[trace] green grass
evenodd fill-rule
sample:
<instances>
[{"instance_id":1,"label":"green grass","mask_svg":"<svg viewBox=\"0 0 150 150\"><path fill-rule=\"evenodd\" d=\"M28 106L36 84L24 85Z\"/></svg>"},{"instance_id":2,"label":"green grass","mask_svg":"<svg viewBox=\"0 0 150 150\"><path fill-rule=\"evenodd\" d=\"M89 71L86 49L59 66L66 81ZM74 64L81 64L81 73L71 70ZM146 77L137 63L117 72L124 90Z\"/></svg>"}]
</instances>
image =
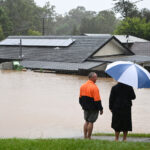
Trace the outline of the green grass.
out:
<instances>
[{"instance_id":1,"label":"green grass","mask_svg":"<svg viewBox=\"0 0 150 150\"><path fill-rule=\"evenodd\" d=\"M108 141L92 140L73 139L36 139L32 140L28 139L0 139L0 150L150 150L150 143L142 143L136 142L138 143L132 142L112 142Z\"/></svg>"},{"instance_id":2,"label":"green grass","mask_svg":"<svg viewBox=\"0 0 150 150\"><path fill-rule=\"evenodd\" d=\"M21 70L26 69L22 66L14 66L13 69L19 71L23 71Z\"/></svg>"},{"instance_id":3,"label":"green grass","mask_svg":"<svg viewBox=\"0 0 150 150\"><path fill-rule=\"evenodd\" d=\"M145 137L150 138L150 134L146 134L142 133L143 134L138 133L140 134L136 133L130 133L129 132L128 137L140 137L138 138L142 137L140 138ZM114 136L114 134L112 133L94 133L93 136ZM122 132L120 135L123 136Z\"/></svg>"}]
</instances>

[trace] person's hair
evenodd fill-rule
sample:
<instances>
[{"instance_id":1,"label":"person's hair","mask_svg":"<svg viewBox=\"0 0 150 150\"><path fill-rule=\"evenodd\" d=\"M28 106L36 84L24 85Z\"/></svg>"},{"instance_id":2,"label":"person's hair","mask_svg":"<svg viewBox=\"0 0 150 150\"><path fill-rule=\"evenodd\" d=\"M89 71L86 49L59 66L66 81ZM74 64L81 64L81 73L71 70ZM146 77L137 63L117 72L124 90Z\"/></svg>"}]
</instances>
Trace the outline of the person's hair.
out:
<instances>
[{"instance_id":1,"label":"person's hair","mask_svg":"<svg viewBox=\"0 0 150 150\"><path fill-rule=\"evenodd\" d=\"M89 80L90 79L97 73L93 72L90 72L88 76Z\"/></svg>"}]
</instances>

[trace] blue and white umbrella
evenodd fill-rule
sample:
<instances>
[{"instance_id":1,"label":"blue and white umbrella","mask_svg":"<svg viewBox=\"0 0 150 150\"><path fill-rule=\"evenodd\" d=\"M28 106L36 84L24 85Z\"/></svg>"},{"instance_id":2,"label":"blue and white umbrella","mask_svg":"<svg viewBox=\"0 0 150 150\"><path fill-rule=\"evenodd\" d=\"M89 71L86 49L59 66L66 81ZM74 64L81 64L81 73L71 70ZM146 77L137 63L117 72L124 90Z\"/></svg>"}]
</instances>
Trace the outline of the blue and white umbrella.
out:
<instances>
[{"instance_id":1,"label":"blue and white umbrella","mask_svg":"<svg viewBox=\"0 0 150 150\"><path fill-rule=\"evenodd\" d=\"M117 81L131 86L133 87L140 88L150 88L150 73L145 69L139 65L132 62L118 61L115 62L110 64L106 67L106 68L105 72L112 77Z\"/></svg>"}]
</instances>

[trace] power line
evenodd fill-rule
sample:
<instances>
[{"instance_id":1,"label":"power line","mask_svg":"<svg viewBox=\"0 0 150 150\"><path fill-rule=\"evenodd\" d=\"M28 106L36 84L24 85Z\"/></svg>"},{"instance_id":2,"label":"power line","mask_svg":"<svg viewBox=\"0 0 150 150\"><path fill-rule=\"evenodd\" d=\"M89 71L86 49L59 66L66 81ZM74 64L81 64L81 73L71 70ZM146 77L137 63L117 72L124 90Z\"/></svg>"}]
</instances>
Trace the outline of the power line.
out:
<instances>
[{"instance_id":1,"label":"power line","mask_svg":"<svg viewBox=\"0 0 150 150\"><path fill-rule=\"evenodd\" d=\"M132 3L137 3L142 1L144 0L139 0Z\"/></svg>"}]
</instances>

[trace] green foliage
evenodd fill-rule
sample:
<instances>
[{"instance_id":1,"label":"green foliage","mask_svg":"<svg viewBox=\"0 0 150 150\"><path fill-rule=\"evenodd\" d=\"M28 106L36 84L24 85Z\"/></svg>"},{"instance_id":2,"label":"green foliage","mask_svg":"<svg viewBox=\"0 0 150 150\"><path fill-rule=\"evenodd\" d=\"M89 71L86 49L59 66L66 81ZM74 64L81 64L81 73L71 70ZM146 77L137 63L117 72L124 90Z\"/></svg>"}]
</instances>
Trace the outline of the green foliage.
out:
<instances>
[{"instance_id":1,"label":"green foliage","mask_svg":"<svg viewBox=\"0 0 150 150\"><path fill-rule=\"evenodd\" d=\"M72 33L70 34L75 35L79 35L80 34L79 30L75 24L73 27Z\"/></svg>"},{"instance_id":2,"label":"green foliage","mask_svg":"<svg viewBox=\"0 0 150 150\"><path fill-rule=\"evenodd\" d=\"M37 6L34 2L34 0L6 0L0 3L3 3L1 4L5 13L8 15L9 20L11 23L12 33L10 34L19 35L26 35L28 34L28 30L31 29L37 31L42 32L42 18L45 17L50 17L47 19L51 20L54 12L53 6L52 6L48 3L42 8ZM2 26L3 30L5 29ZM47 25L46 23L45 26Z\"/></svg>"},{"instance_id":3,"label":"green foliage","mask_svg":"<svg viewBox=\"0 0 150 150\"><path fill-rule=\"evenodd\" d=\"M8 16L7 12L5 10L1 5L0 8L0 25L2 29L0 30L2 30L1 33L3 30L3 36L5 36L5 37L9 35L10 33L11 35L12 29L12 22L11 22L9 17Z\"/></svg>"},{"instance_id":4,"label":"green foliage","mask_svg":"<svg viewBox=\"0 0 150 150\"><path fill-rule=\"evenodd\" d=\"M118 21L117 20L115 16L114 12L110 11L102 11L98 13L95 17L91 18L86 18L82 19L81 25L80 28L80 32L83 33L112 33L114 30Z\"/></svg>"},{"instance_id":5,"label":"green foliage","mask_svg":"<svg viewBox=\"0 0 150 150\"><path fill-rule=\"evenodd\" d=\"M112 0L115 1L114 8L113 8L116 13L120 13L122 17L127 18L127 17L130 18L138 17L142 19L144 19L145 18L147 23L148 22L150 21L150 10L146 8L144 8L140 10L137 8L136 3L141 1L135 1L135 3L131 2L133 1L128 0L124 0L124 3L123 0Z\"/></svg>"},{"instance_id":6,"label":"green foliage","mask_svg":"<svg viewBox=\"0 0 150 150\"><path fill-rule=\"evenodd\" d=\"M96 12L92 11L88 11L83 7L80 6L74 9L71 9L65 16L59 15L56 16L55 19L56 20L55 25L55 30L54 34L65 34L63 35L74 34L72 35L80 34L80 30L79 30L81 25L82 19L87 18L93 18L96 14Z\"/></svg>"},{"instance_id":7,"label":"green foliage","mask_svg":"<svg viewBox=\"0 0 150 150\"><path fill-rule=\"evenodd\" d=\"M55 11L55 6L52 5L52 7L49 2L46 2L46 3L42 10L43 11L41 17L43 21L44 18L44 34L49 35L49 34L53 34L54 33L54 29L55 25L54 27L55 14L56 16Z\"/></svg>"},{"instance_id":8,"label":"green foliage","mask_svg":"<svg viewBox=\"0 0 150 150\"><path fill-rule=\"evenodd\" d=\"M115 0L115 5L114 9L116 13L120 13L127 18L118 24L119 20L116 17L114 11L102 11L98 13L94 11L87 11L84 7L80 6L76 8L72 9L67 13L64 16L56 14L55 10L55 6L54 6L47 2L44 7L40 7L35 4L34 0L0 0L0 40L10 35L40 35L44 32L45 35L49 35L53 34L58 35L77 35L85 33L113 33L116 28L115 33L120 34L129 34L137 36L143 38L150 39L149 31L150 29L149 23L150 19L150 11L147 9L138 10L135 4L130 2L126 0L124 5L122 5L123 0ZM134 17L138 15L138 19Z\"/></svg>"},{"instance_id":9,"label":"green foliage","mask_svg":"<svg viewBox=\"0 0 150 150\"><path fill-rule=\"evenodd\" d=\"M44 72L42 68L40 68L40 72L43 73Z\"/></svg>"},{"instance_id":10,"label":"green foliage","mask_svg":"<svg viewBox=\"0 0 150 150\"><path fill-rule=\"evenodd\" d=\"M34 139L30 140L26 139L1 139L0 142L0 150L149 150L150 148L150 143L134 142L112 142L108 141L92 140L73 139Z\"/></svg>"},{"instance_id":11,"label":"green foliage","mask_svg":"<svg viewBox=\"0 0 150 150\"><path fill-rule=\"evenodd\" d=\"M24 69L23 65L22 67L18 61L14 61L13 64L13 69L18 71L22 71Z\"/></svg>"},{"instance_id":12,"label":"green foliage","mask_svg":"<svg viewBox=\"0 0 150 150\"><path fill-rule=\"evenodd\" d=\"M14 66L14 68L13 69L17 71L21 71L25 68L22 66Z\"/></svg>"},{"instance_id":13,"label":"green foliage","mask_svg":"<svg viewBox=\"0 0 150 150\"><path fill-rule=\"evenodd\" d=\"M136 5L130 1L127 1L127 0L123 2L122 0L112 0L115 1L115 6L114 8L115 12L120 13L125 19L121 21L114 32L114 34L123 34L136 36L142 38L149 40L150 40L150 10L149 10L145 8L140 11L138 9Z\"/></svg>"},{"instance_id":14,"label":"green foliage","mask_svg":"<svg viewBox=\"0 0 150 150\"><path fill-rule=\"evenodd\" d=\"M0 39L1 41L4 37L3 30L1 26L0 27Z\"/></svg>"},{"instance_id":15,"label":"green foliage","mask_svg":"<svg viewBox=\"0 0 150 150\"><path fill-rule=\"evenodd\" d=\"M148 22L150 21L150 10L145 8L140 11L140 16L141 18L145 18L147 23Z\"/></svg>"},{"instance_id":16,"label":"green foliage","mask_svg":"<svg viewBox=\"0 0 150 150\"><path fill-rule=\"evenodd\" d=\"M126 17L124 18L128 17L132 17L130 18L134 17L138 17L139 16L139 12L137 6L134 4L136 3L134 3L129 0L123 0L125 1L121 0L112 0L115 1L114 11L117 13L120 13L122 17Z\"/></svg>"},{"instance_id":17,"label":"green foliage","mask_svg":"<svg viewBox=\"0 0 150 150\"><path fill-rule=\"evenodd\" d=\"M136 36L142 38L146 38L144 39L150 40L150 22L148 22L147 24L146 19L134 18L127 18L124 20L122 20L114 32L114 34L120 34L131 35Z\"/></svg>"},{"instance_id":18,"label":"green foliage","mask_svg":"<svg viewBox=\"0 0 150 150\"><path fill-rule=\"evenodd\" d=\"M29 29L27 34L29 35L38 36L43 35L38 31L34 31L36 30Z\"/></svg>"}]
</instances>

